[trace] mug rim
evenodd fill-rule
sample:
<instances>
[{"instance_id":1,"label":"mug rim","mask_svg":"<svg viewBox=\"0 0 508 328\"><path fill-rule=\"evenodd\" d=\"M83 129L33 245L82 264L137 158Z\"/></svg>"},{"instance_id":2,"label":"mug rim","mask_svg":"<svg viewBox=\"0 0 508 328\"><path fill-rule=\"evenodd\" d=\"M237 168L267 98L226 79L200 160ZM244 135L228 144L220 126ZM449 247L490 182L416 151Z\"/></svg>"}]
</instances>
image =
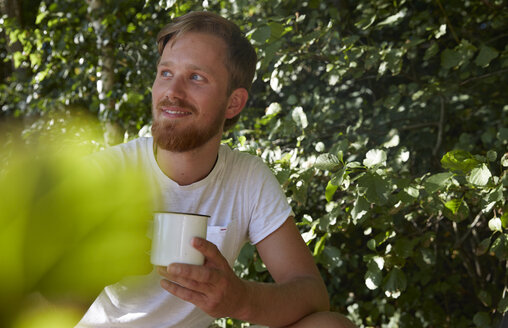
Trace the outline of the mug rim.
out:
<instances>
[{"instance_id":1,"label":"mug rim","mask_svg":"<svg viewBox=\"0 0 508 328\"><path fill-rule=\"evenodd\" d=\"M210 215L199 214L195 213L185 212L167 211L155 211L154 214L173 214L190 215L197 216L206 218L210 218Z\"/></svg>"}]
</instances>

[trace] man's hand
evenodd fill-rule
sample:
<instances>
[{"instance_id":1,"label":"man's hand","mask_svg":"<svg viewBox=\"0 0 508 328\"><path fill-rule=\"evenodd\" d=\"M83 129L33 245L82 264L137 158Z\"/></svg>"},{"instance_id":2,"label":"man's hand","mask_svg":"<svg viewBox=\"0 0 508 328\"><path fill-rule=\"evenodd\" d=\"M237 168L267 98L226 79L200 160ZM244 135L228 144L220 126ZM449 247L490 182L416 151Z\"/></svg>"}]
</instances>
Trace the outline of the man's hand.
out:
<instances>
[{"instance_id":1,"label":"man's hand","mask_svg":"<svg viewBox=\"0 0 508 328\"><path fill-rule=\"evenodd\" d=\"M230 316L228 317L242 318L247 307L246 302L249 300L247 283L236 276L226 260L214 244L204 239L195 237L192 241L192 246L202 253L205 257L205 264L202 266L177 263L170 264L167 268L159 267L158 273L167 279L161 280L161 286L170 293L182 299L195 305L214 318Z\"/></svg>"}]
</instances>

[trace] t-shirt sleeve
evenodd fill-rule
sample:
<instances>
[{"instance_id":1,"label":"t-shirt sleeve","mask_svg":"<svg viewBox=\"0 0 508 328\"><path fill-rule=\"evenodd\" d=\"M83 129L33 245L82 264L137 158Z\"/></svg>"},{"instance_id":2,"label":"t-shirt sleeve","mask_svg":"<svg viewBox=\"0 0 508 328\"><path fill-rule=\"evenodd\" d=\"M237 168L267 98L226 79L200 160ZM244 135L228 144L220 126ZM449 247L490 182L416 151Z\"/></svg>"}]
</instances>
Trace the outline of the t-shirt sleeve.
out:
<instances>
[{"instance_id":1,"label":"t-shirt sleeve","mask_svg":"<svg viewBox=\"0 0 508 328\"><path fill-rule=\"evenodd\" d=\"M256 159L255 163L252 168L249 179L249 195L251 210L251 217L249 225L249 240L252 244L256 244L268 236L280 227L290 216L295 216L280 185L271 171L261 159Z\"/></svg>"}]
</instances>

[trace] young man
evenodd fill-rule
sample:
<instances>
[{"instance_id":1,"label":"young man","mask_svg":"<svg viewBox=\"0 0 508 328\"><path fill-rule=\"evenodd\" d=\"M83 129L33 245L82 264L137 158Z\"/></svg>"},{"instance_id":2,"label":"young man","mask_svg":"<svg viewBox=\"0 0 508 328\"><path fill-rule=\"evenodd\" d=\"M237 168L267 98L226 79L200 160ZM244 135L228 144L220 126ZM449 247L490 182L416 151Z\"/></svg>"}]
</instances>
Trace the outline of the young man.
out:
<instances>
[{"instance_id":1,"label":"young man","mask_svg":"<svg viewBox=\"0 0 508 328\"><path fill-rule=\"evenodd\" d=\"M215 317L231 317L258 324L276 327L354 327L346 318L330 312L326 289L309 251L293 221L293 214L280 187L268 168L256 157L234 151L220 144L223 131L234 123L246 103L256 64L256 53L236 25L215 14L203 12L185 14L161 30L157 38L160 57L152 90L153 112L152 138L141 138L109 150L115 160L128 164L134 163L148 175L160 200L154 210L159 211L188 212L210 215L207 240L194 238L191 244L206 258L204 266L172 264L165 268L158 268L148 276L129 278L118 284L106 287L79 323L77 327L208 327ZM231 268L241 248L247 240L254 244L275 282L267 284L246 281L238 278Z\"/></svg>"}]
</instances>

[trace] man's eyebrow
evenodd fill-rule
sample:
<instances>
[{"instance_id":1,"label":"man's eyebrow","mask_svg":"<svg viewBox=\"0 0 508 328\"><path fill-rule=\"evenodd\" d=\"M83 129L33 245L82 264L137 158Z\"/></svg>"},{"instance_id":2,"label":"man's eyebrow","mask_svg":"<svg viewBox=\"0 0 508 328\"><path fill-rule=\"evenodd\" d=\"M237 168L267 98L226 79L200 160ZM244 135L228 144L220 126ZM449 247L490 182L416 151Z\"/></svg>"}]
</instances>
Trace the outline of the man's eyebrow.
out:
<instances>
[{"instance_id":1,"label":"man's eyebrow","mask_svg":"<svg viewBox=\"0 0 508 328\"><path fill-rule=\"evenodd\" d=\"M159 61L157 65L158 66L170 66L171 62L169 61Z\"/></svg>"},{"instance_id":2,"label":"man's eyebrow","mask_svg":"<svg viewBox=\"0 0 508 328\"><path fill-rule=\"evenodd\" d=\"M185 66L187 67L185 68L193 70L201 71L208 74L212 74L211 70L198 65L190 64L189 64ZM171 61L162 61L157 64L158 68L160 66L168 67L172 65L174 63Z\"/></svg>"}]
</instances>

